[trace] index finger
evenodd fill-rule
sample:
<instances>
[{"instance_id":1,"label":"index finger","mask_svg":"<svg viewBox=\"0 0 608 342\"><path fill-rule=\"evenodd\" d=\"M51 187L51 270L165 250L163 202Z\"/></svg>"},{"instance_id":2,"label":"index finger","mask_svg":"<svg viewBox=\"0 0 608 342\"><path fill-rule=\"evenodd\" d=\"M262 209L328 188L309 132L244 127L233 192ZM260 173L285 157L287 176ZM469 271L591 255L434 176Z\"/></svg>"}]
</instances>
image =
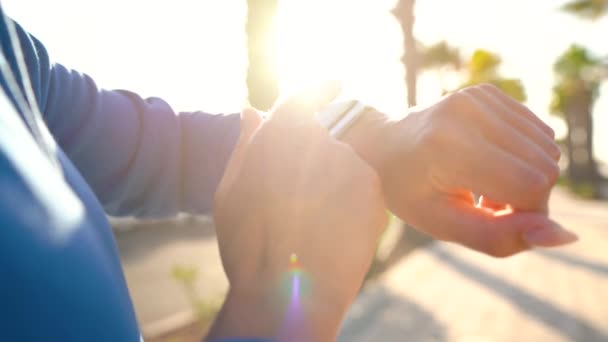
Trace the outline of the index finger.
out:
<instances>
[{"instance_id":1,"label":"index finger","mask_svg":"<svg viewBox=\"0 0 608 342\"><path fill-rule=\"evenodd\" d=\"M564 229L552 221L544 214L514 211L503 215L497 216L474 207L469 203L452 198L443 198L438 201L438 208L429 215L429 219L433 221L433 231L429 231L430 234L442 240L458 243L470 248L495 257L507 257L534 247L525 239L528 234L542 231L544 240L541 245L548 247L561 245L574 241L571 236L564 232Z\"/></svg>"}]
</instances>

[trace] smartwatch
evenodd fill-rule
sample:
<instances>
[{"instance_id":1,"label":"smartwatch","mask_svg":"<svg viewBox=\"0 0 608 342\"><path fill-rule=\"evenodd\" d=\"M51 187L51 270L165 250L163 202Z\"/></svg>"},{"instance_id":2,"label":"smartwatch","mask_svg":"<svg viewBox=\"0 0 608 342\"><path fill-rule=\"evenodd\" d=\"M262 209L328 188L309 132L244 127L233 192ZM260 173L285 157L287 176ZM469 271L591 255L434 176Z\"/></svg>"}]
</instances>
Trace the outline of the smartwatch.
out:
<instances>
[{"instance_id":1,"label":"smartwatch","mask_svg":"<svg viewBox=\"0 0 608 342\"><path fill-rule=\"evenodd\" d=\"M351 101L332 103L320 110L317 114L317 118L321 124L323 126L328 129L330 135L335 138L340 138L355 121L365 112L371 108L361 102L356 100L351 100Z\"/></svg>"}]
</instances>

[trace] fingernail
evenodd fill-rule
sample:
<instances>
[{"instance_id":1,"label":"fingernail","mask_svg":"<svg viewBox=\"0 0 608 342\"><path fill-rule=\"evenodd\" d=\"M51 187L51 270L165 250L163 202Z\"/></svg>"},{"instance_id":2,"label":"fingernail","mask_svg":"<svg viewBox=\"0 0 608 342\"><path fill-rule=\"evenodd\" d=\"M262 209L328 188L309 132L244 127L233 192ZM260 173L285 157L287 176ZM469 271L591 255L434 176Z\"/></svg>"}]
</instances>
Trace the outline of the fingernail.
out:
<instances>
[{"instance_id":1,"label":"fingernail","mask_svg":"<svg viewBox=\"0 0 608 342\"><path fill-rule=\"evenodd\" d=\"M524 239L530 246L539 247L553 247L560 246L572 243L578 240L578 236L574 233L565 229L556 223L553 223L542 228L529 231L524 234Z\"/></svg>"}]
</instances>

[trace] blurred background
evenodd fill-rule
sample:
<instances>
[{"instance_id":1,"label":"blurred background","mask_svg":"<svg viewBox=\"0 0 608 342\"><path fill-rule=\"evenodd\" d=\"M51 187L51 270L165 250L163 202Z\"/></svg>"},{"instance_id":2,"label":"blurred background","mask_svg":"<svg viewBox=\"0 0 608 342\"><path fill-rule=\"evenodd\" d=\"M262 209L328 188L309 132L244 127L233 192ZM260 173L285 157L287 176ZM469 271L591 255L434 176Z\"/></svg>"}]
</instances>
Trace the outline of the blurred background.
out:
<instances>
[{"instance_id":1,"label":"blurred background","mask_svg":"<svg viewBox=\"0 0 608 342\"><path fill-rule=\"evenodd\" d=\"M171 1L117 0L93 1L61 0L3 0L7 12L46 45L53 60L92 76L101 87L128 89L145 96L161 96L178 111L237 112L248 103L266 110L279 95L324 80L342 80L346 96L356 97L393 116L404 115L409 106L429 103L448 92L480 82L491 82L526 105L555 129L563 149L562 176L551 203L554 218L582 235L579 244L556 251L537 251L505 260L494 260L453 246L432 241L395 219L385 234L364 289L344 324L341 341L608 341L608 279L608 185L606 181L608 154L608 80L608 0L539 0L535 1L439 0L175 0ZM113 219L124 268L146 341L198 341L221 304L227 285L220 263L210 218L185 216L169 221L143 222L127 218Z\"/></svg>"}]
</instances>

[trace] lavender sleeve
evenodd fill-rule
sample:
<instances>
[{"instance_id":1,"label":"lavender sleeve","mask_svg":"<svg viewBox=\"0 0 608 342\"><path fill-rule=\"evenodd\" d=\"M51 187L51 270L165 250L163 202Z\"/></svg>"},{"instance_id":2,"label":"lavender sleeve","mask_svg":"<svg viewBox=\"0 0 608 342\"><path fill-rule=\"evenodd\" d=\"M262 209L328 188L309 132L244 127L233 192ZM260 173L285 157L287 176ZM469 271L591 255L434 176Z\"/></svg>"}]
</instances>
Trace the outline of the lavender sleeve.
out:
<instances>
[{"instance_id":1,"label":"lavender sleeve","mask_svg":"<svg viewBox=\"0 0 608 342\"><path fill-rule=\"evenodd\" d=\"M165 102L158 98L143 98L129 91L100 89L90 77L50 61L47 51L41 43L18 26L18 32L37 100L47 125L59 145L76 166L109 214L119 216L129 215L152 218L172 216L179 212L199 214L208 213L212 208L213 196L240 131L239 114L215 115L202 112L177 113Z\"/></svg>"}]
</instances>

